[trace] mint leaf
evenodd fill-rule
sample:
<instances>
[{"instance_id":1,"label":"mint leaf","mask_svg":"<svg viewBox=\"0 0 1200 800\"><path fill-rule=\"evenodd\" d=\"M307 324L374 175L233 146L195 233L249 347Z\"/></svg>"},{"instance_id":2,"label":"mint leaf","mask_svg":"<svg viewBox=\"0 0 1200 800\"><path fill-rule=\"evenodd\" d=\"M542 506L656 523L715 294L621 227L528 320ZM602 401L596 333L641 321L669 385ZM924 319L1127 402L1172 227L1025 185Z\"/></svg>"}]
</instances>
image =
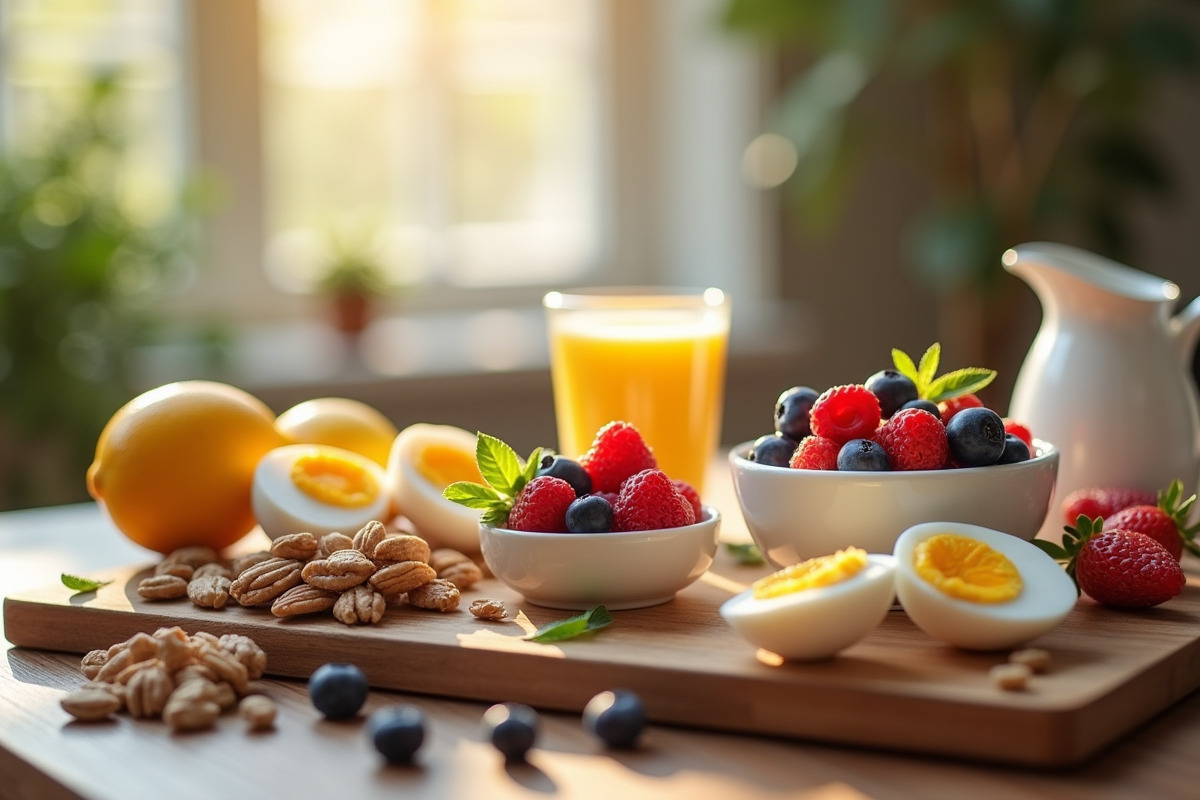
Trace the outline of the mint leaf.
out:
<instances>
[{"instance_id":1,"label":"mint leaf","mask_svg":"<svg viewBox=\"0 0 1200 800\"><path fill-rule=\"evenodd\" d=\"M992 382L996 376L996 371L982 368L965 368L946 373L929 384L921 396L935 403L940 401L967 394L976 393L984 388Z\"/></svg>"},{"instance_id":2,"label":"mint leaf","mask_svg":"<svg viewBox=\"0 0 1200 800\"><path fill-rule=\"evenodd\" d=\"M918 378L917 382L919 390L924 387L927 387L935 378L940 361L940 343L934 342L926 351L922 356L918 370ZM919 393L919 396L924 397L924 393Z\"/></svg>"},{"instance_id":3,"label":"mint leaf","mask_svg":"<svg viewBox=\"0 0 1200 800\"><path fill-rule=\"evenodd\" d=\"M500 493L515 496L516 492L513 487L522 472L518 457L510 446L498 438L479 432L477 436L476 456L477 466L485 480Z\"/></svg>"},{"instance_id":4,"label":"mint leaf","mask_svg":"<svg viewBox=\"0 0 1200 800\"><path fill-rule=\"evenodd\" d=\"M443 490L443 496L447 499L467 507L489 509L504 504L504 500L495 489L477 483L465 481L460 481L451 484Z\"/></svg>"},{"instance_id":5,"label":"mint leaf","mask_svg":"<svg viewBox=\"0 0 1200 800\"><path fill-rule=\"evenodd\" d=\"M761 550L753 543L725 543L726 550L731 554L739 565L748 566L756 566L765 563Z\"/></svg>"},{"instance_id":6,"label":"mint leaf","mask_svg":"<svg viewBox=\"0 0 1200 800\"><path fill-rule=\"evenodd\" d=\"M104 581L99 581L81 577L65 573L61 573L61 580L63 585L77 593L81 593L94 591L101 587L112 583L112 580Z\"/></svg>"},{"instance_id":7,"label":"mint leaf","mask_svg":"<svg viewBox=\"0 0 1200 800\"><path fill-rule=\"evenodd\" d=\"M901 350L893 347L892 352L893 363L897 371L910 379L916 384L919 380L918 371L916 366L909 355Z\"/></svg>"},{"instance_id":8,"label":"mint leaf","mask_svg":"<svg viewBox=\"0 0 1200 800\"><path fill-rule=\"evenodd\" d=\"M541 643L549 643L567 640L602 629L612 623L613 618L603 605L594 607L583 613L566 619L550 623L544 626L525 638L529 641Z\"/></svg>"}]
</instances>

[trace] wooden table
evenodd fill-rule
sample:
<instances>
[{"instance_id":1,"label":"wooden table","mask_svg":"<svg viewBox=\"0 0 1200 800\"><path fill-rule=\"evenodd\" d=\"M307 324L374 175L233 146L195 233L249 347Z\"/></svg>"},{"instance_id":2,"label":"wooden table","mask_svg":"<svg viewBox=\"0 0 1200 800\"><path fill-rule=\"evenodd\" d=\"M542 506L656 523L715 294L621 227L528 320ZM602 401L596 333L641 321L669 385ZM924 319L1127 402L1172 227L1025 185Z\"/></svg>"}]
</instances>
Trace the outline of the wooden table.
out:
<instances>
[{"instance_id":1,"label":"wooden table","mask_svg":"<svg viewBox=\"0 0 1200 800\"><path fill-rule=\"evenodd\" d=\"M81 798L344 797L368 798L396 796L473 798L622 797L820 798L1057 798L1196 797L1200 787L1200 693L1188 697L1082 767L1066 771L1039 771L652 725L637 750L608 752L582 730L578 715L545 711L538 746L525 765L507 765L478 732L483 704L374 691L360 719L338 723L322 720L309 702L302 681L268 680L267 689L281 707L276 731L248 736L237 718L225 716L216 731L172 736L162 724L121 718L98 726L73 723L57 704L65 691L79 686L78 657L9 647L0 669L0 798ZM92 504L0 514L0 595L53 583L62 571L83 573L152 559L151 555L123 539ZM386 767L365 740L363 718L374 708L397 702L415 703L429 715L428 737L414 767ZM746 536L722 463L716 463L711 498L725 513L725 536L735 539Z\"/></svg>"}]
</instances>

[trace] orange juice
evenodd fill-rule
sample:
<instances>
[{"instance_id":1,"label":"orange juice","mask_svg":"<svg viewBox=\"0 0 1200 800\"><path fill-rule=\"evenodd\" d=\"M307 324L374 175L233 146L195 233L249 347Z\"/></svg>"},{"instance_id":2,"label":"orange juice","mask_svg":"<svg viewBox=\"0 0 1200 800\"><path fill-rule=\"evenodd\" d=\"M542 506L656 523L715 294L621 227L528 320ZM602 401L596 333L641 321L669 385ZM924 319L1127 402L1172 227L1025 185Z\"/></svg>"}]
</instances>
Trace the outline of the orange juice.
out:
<instances>
[{"instance_id":1,"label":"orange juice","mask_svg":"<svg viewBox=\"0 0 1200 800\"><path fill-rule=\"evenodd\" d=\"M634 424L652 449L660 467L671 477L685 480L702 492L705 469L719 442L729 326L729 306L723 294L715 289L704 294L638 295L549 294L546 301L559 452L574 459L586 452L599 428L615 419Z\"/></svg>"}]
</instances>

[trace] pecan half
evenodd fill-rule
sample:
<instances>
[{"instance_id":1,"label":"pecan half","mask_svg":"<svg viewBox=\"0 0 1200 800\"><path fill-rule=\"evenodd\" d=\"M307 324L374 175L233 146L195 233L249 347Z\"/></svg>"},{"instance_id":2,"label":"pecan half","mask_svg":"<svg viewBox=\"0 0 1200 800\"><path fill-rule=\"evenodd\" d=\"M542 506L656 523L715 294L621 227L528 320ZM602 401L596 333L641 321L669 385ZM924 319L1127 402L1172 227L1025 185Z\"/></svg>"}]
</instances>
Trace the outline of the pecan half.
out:
<instances>
[{"instance_id":1,"label":"pecan half","mask_svg":"<svg viewBox=\"0 0 1200 800\"><path fill-rule=\"evenodd\" d=\"M461 595L457 587L451 582L439 579L435 579L407 592L408 603L418 608L447 612L456 610L460 603Z\"/></svg>"},{"instance_id":2,"label":"pecan half","mask_svg":"<svg viewBox=\"0 0 1200 800\"><path fill-rule=\"evenodd\" d=\"M161 714L174 688L174 681L161 662L154 661L148 666L135 672L129 680L126 687L126 704L130 714L136 717L154 717Z\"/></svg>"},{"instance_id":3,"label":"pecan half","mask_svg":"<svg viewBox=\"0 0 1200 800\"><path fill-rule=\"evenodd\" d=\"M353 539L349 536L340 532L332 532L322 537L319 541L317 556L320 558L326 558L333 553L342 550L346 550L353 549Z\"/></svg>"},{"instance_id":4,"label":"pecan half","mask_svg":"<svg viewBox=\"0 0 1200 800\"><path fill-rule=\"evenodd\" d=\"M472 561L469 560L453 564L438 572L438 578L449 581L462 590L470 588L483 578L483 574L480 568Z\"/></svg>"},{"instance_id":5,"label":"pecan half","mask_svg":"<svg viewBox=\"0 0 1200 800\"><path fill-rule=\"evenodd\" d=\"M372 520L362 527L353 537L353 548L370 557L374 552L375 548L387 535L385 527L380 521Z\"/></svg>"},{"instance_id":6,"label":"pecan half","mask_svg":"<svg viewBox=\"0 0 1200 800\"><path fill-rule=\"evenodd\" d=\"M342 593L338 598L333 607L333 616L345 625L368 624L374 624L382 618L386 608L386 601L383 595L365 585L358 585Z\"/></svg>"},{"instance_id":7,"label":"pecan half","mask_svg":"<svg viewBox=\"0 0 1200 800\"><path fill-rule=\"evenodd\" d=\"M272 557L250 567L240 574L231 584L230 595L242 606L268 605L289 589L301 583L302 564L297 560Z\"/></svg>"},{"instance_id":8,"label":"pecan half","mask_svg":"<svg viewBox=\"0 0 1200 800\"><path fill-rule=\"evenodd\" d=\"M269 698L263 695L250 695L242 699L238 707L238 714L246 722L248 731L259 731L268 730L274 727L277 711L275 703Z\"/></svg>"},{"instance_id":9,"label":"pecan half","mask_svg":"<svg viewBox=\"0 0 1200 800\"><path fill-rule=\"evenodd\" d=\"M406 561L416 561L427 563L431 553L430 547L424 539L418 536L406 534L389 536L377 543L371 555L376 564L381 565Z\"/></svg>"},{"instance_id":10,"label":"pecan half","mask_svg":"<svg viewBox=\"0 0 1200 800\"><path fill-rule=\"evenodd\" d=\"M104 665L108 658L108 650L92 650L85 655L81 661L81 671L84 677L90 680L94 679Z\"/></svg>"},{"instance_id":11,"label":"pecan half","mask_svg":"<svg viewBox=\"0 0 1200 800\"><path fill-rule=\"evenodd\" d=\"M190 580L187 587L187 595L193 604L203 608L220 609L224 607L229 599L231 583L229 578L218 575L207 575Z\"/></svg>"},{"instance_id":12,"label":"pecan half","mask_svg":"<svg viewBox=\"0 0 1200 800\"><path fill-rule=\"evenodd\" d=\"M394 601L402 595L415 589L435 579L436 574L432 567L422 562L414 561L405 561L379 568L370 579L370 585L378 591L389 601Z\"/></svg>"},{"instance_id":13,"label":"pecan half","mask_svg":"<svg viewBox=\"0 0 1200 800\"><path fill-rule=\"evenodd\" d=\"M187 596L188 580L175 575L163 574L142 579L139 583L137 590L138 595L145 600L153 601L174 600Z\"/></svg>"},{"instance_id":14,"label":"pecan half","mask_svg":"<svg viewBox=\"0 0 1200 800\"><path fill-rule=\"evenodd\" d=\"M366 581L375 571L375 564L365 555L357 549L336 551L327 558L314 560L304 565L301 578L311 586L338 592L344 591Z\"/></svg>"},{"instance_id":15,"label":"pecan half","mask_svg":"<svg viewBox=\"0 0 1200 800\"><path fill-rule=\"evenodd\" d=\"M449 548L437 548L431 552L428 563L435 571L439 573L454 564L471 561L470 557L457 550Z\"/></svg>"},{"instance_id":16,"label":"pecan half","mask_svg":"<svg viewBox=\"0 0 1200 800\"><path fill-rule=\"evenodd\" d=\"M102 689L86 688L69 693L60 700L60 705L65 711L76 719L85 722L103 720L121 709L123 704L120 698Z\"/></svg>"},{"instance_id":17,"label":"pecan half","mask_svg":"<svg viewBox=\"0 0 1200 800\"><path fill-rule=\"evenodd\" d=\"M506 608L502 602L497 600L485 598L480 598L473 601L469 607L470 613L476 617L482 619L495 621L504 619L507 614Z\"/></svg>"},{"instance_id":18,"label":"pecan half","mask_svg":"<svg viewBox=\"0 0 1200 800\"><path fill-rule=\"evenodd\" d=\"M207 729L215 724L221 713L221 707L212 701L183 701L177 702L171 701L165 706L162 713L163 718L174 731L195 731Z\"/></svg>"},{"instance_id":19,"label":"pecan half","mask_svg":"<svg viewBox=\"0 0 1200 800\"><path fill-rule=\"evenodd\" d=\"M271 611L274 616L282 618L322 612L332 608L338 596L337 592L318 588L305 583L301 583L282 594L272 603Z\"/></svg>"},{"instance_id":20,"label":"pecan half","mask_svg":"<svg viewBox=\"0 0 1200 800\"><path fill-rule=\"evenodd\" d=\"M250 553L239 556L232 559L230 569L233 577L235 578L248 569L256 564L269 560L273 557L270 552L265 550Z\"/></svg>"},{"instance_id":21,"label":"pecan half","mask_svg":"<svg viewBox=\"0 0 1200 800\"><path fill-rule=\"evenodd\" d=\"M182 562L164 560L155 565L154 572L155 575L172 575L181 578L186 581L191 580L194 574L195 569L192 565Z\"/></svg>"},{"instance_id":22,"label":"pecan half","mask_svg":"<svg viewBox=\"0 0 1200 800\"><path fill-rule=\"evenodd\" d=\"M311 532L301 532L282 536L274 540L271 547L271 552L275 557L290 558L306 561L316 555L320 544L317 539Z\"/></svg>"},{"instance_id":23,"label":"pecan half","mask_svg":"<svg viewBox=\"0 0 1200 800\"><path fill-rule=\"evenodd\" d=\"M201 646L197 654L200 663L210 668L215 674L219 680L228 682L239 695L245 694L248 685L249 675L247 668L232 653L216 647Z\"/></svg>"},{"instance_id":24,"label":"pecan half","mask_svg":"<svg viewBox=\"0 0 1200 800\"><path fill-rule=\"evenodd\" d=\"M247 668L249 680L256 680L264 674L267 661L267 654L252 638L239 634L223 634L219 640L219 647L232 655Z\"/></svg>"},{"instance_id":25,"label":"pecan half","mask_svg":"<svg viewBox=\"0 0 1200 800\"><path fill-rule=\"evenodd\" d=\"M213 562L196 568L192 576L193 580L210 575L214 575L230 579L234 577L232 570L228 567L218 562Z\"/></svg>"}]
</instances>

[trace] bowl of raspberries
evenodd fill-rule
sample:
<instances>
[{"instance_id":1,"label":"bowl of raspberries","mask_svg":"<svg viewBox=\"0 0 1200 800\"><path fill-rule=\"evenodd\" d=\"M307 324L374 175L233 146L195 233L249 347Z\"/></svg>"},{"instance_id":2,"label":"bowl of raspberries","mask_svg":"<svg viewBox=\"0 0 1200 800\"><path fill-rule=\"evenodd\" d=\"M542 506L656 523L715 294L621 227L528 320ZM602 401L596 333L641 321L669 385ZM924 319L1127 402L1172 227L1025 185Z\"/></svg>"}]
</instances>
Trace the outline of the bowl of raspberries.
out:
<instances>
[{"instance_id":1,"label":"bowl of raspberries","mask_svg":"<svg viewBox=\"0 0 1200 800\"><path fill-rule=\"evenodd\" d=\"M789 388L780 395L774 407L774 431L733 448L729 457L735 490L748 530L768 561L780 567L852 546L889 554L900 532L917 523L941 521L973 524L1000 530L1027 540L1035 537L1051 506L1060 455L1051 443L1035 438L1026 426L987 407L976 394L996 376L994 371L972 367L937 375L940 347L934 344L917 363L900 350L892 350L894 368L881 369L861 383L832 386L819 391L806 385Z\"/></svg>"},{"instance_id":2,"label":"bowl of raspberries","mask_svg":"<svg viewBox=\"0 0 1200 800\"><path fill-rule=\"evenodd\" d=\"M613 611L665 603L709 569L717 549L720 513L702 502L694 487L663 472L636 427L624 421L612 421L600 429L588 451L576 459L538 449L524 460L497 438L479 434L476 459L486 484L458 483L445 488L446 498L483 511L480 522L480 548L484 561L494 576L537 606L584 611L600 604Z\"/></svg>"}]
</instances>

